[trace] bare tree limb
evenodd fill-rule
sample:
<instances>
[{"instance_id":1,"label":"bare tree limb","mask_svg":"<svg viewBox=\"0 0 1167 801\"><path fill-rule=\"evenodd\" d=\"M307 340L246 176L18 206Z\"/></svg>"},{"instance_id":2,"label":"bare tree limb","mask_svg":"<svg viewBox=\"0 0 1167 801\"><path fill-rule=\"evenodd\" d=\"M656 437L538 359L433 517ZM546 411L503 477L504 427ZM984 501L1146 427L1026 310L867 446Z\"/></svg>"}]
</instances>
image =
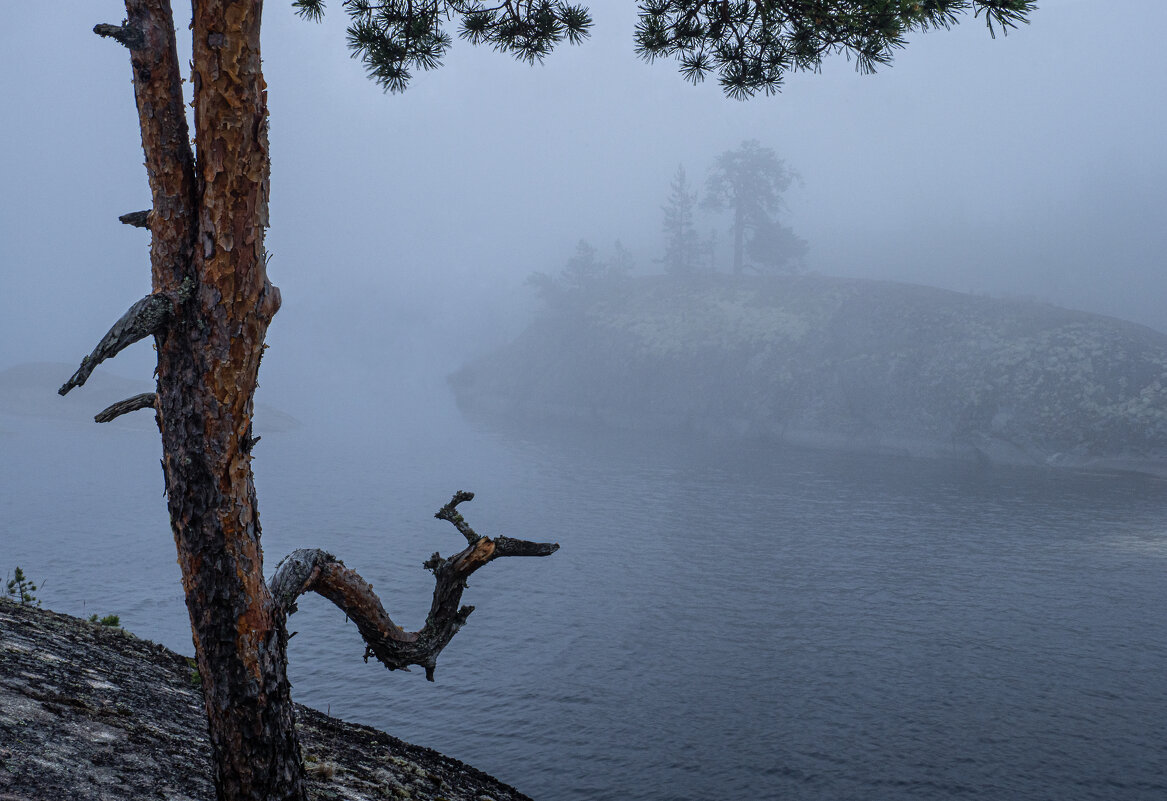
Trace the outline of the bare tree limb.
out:
<instances>
[{"instance_id":1,"label":"bare tree limb","mask_svg":"<svg viewBox=\"0 0 1167 801\"><path fill-rule=\"evenodd\" d=\"M471 545L481 538L465 521L461 514L456 511L457 505L473 499L474 493L460 490L456 492L451 500L435 513L436 518L450 521L464 536Z\"/></svg>"},{"instance_id":2,"label":"bare tree limb","mask_svg":"<svg viewBox=\"0 0 1167 801\"><path fill-rule=\"evenodd\" d=\"M149 228L152 214L152 210L143 210L127 213L119 216L119 221L125 224L140 228Z\"/></svg>"},{"instance_id":3,"label":"bare tree limb","mask_svg":"<svg viewBox=\"0 0 1167 801\"><path fill-rule=\"evenodd\" d=\"M96 423L104 423L109 422L124 414L141 409L155 408L156 398L156 393L143 393L118 402L111 405L96 415L94 419Z\"/></svg>"},{"instance_id":4,"label":"bare tree limb","mask_svg":"<svg viewBox=\"0 0 1167 801\"><path fill-rule=\"evenodd\" d=\"M474 497L472 493L459 491L435 516L452 522L471 543L462 551L444 560L437 552L424 564L435 576L435 587L430 611L423 627L415 632L407 632L391 620L371 586L358 574L329 553L318 549L299 549L281 561L268 584L276 603L289 615L296 611L296 599L305 592L313 591L331 600L356 624L366 644L365 660L373 656L391 670L407 670L409 665L423 666L428 680L432 681L437 657L474 610L473 606L458 606L469 575L496 558L507 556L547 556L559 549L558 544L533 542L503 537L495 539L476 535L455 510L457 505Z\"/></svg>"},{"instance_id":5,"label":"bare tree limb","mask_svg":"<svg viewBox=\"0 0 1167 801\"><path fill-rule=\"evenodd\" d=\"M516 539L501 536L494 539L495 551L491 559L510 556L522 556L529 557L547 556L552 554L559 549L558 543L541 543Z\"/></svg>"},{"instance_id":6,"label":"bare tree limb","mask_svg":"<svg viewBox=\"0 0 1167 801\"><path fill-rule=\"evenodd\" d=\"M89 355L83 358L77 371L58 391L61 396L65 395L72 389L84 384L98 364L112 357L131 344L162 329L168 321L173 311L173 299L165 293L153 293L139 300L115 323Z\"/></svg>"},{"instance_id":7,"label":"bare tree limb","mask_svg":"<svg viewBox=\"0 0 1167 801\"><path fill-rule=\"evenodd\" d=\"M106 23L94 25L93 31L96 35L113 39L131 50L140 50L146 46L146 37L139 28L124 23L120 26Z\"/></svg>"}]
</instances>

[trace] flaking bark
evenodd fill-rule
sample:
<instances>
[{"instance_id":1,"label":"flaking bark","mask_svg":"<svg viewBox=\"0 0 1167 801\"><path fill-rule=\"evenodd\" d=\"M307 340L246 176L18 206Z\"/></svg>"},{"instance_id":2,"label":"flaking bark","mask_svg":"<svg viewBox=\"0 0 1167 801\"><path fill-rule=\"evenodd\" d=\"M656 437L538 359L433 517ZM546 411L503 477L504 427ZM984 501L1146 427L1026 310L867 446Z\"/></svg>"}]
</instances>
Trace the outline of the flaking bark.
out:
<instances>
[{"instance_id":1,"label":"flaking bark","mask_svg":"<svg viewBox=\"0 0 1167 801\"><path fill-rule=\"evenodd\" d=\"M265 278L263 239L267 218L266 98L260 67L259 37L262 3L203 0L193 3L193 82L199 172L190 146L171 9L168 0L126 0L128 25L142 32L145 46L130 50L135 96L151 193L151 260L154 291L174 294L187 287L163 336L157 336L157 417L163 442L163 467L171 520L191 623L216 771L216 791L220 799L304 799L303 773L285 669L286 638L282 614L272 601L263 580L259 522L250 464L251 422L256 377L266 329L279 304L279 293Z\"/></svg>"}]
</instances>

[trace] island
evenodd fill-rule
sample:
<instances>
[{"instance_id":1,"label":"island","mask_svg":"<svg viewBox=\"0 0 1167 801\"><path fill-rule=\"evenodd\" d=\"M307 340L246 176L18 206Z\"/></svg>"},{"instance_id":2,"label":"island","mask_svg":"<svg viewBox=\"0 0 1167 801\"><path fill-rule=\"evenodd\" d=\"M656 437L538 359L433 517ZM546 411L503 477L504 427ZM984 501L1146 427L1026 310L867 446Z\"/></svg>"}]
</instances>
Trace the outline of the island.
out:
<instances>
[{"instance_id":1,"label":"island","mask_svg":"<svg viewBox=\"0 0 1167 801\"><path fill-rule=\"evenodd\" d=\"M715 275L685 277L662 275L626 279L561 296L511 344L467 364L449 379L463 410L511 419L543 419L604 429L662 430L695 437L768 441L858 452L1167 474L1167 335L1141 325L1025 299L1003 299L894 282L806 275L735 276Z\"/></svg>"}]
</instances>

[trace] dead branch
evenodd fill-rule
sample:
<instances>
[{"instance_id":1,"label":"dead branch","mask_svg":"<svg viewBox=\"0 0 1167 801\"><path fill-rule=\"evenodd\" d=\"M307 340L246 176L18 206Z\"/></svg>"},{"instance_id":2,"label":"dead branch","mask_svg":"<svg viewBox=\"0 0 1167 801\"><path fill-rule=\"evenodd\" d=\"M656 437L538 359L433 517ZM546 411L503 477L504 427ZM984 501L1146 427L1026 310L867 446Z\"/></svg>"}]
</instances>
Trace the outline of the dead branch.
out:
<instances>
[{"instance_id":1,"label":"dead branch","mask_svg":"<svg viewBox=\"0 0 1167 801\"><path fill-rule=\"evenodd\" d=\"M503 537L493 539L475 534L456 510L458 504L473 498L473 493L459 491L434 517L451 521L470 542L463 551L444 559L437 552L424 564L435 576L435 587L430 611L423 627L415 632L407 632L393 622L368 583L334 556L319 549L303 549L293 552L280 563L268 584L276 603L289 615L296 611L296 599L305 592L313 591L331 600L356 624L366 644L365 660L373 656L391 670L408 670L409 664L424 667L427 680L432 681L437 657L474 610L473 606L458 606L469 576L485 564L503 556L547 556L559 549L558 544L533 542Z\"/></svg>"},{"instance_id":2,"label":"dead branch","mask_svg":"<svg viewBox=\"0 0 1167 801\"><path fill-rule=\"evenodd\" d=\"M98 364L112 357L131 344L164 328L172 313L174 301L169 295L162 293L153 293L136 302L110 329L90 354L83 358L77 371L58 391L61 396L66 395L71 389L84 384Z\"/></svg>"},{"instance_id":3,"label":"dead branch","mask_svg":"<svg viewBox=\"0 0 1167 801\"><path fill-rule=\"evenodd\" d=\"M107 423L126 413L146 408L155 409L156 393L142 393L113 404L95 415L95 423Z\"/></svg>"},{"instance_id":4,"label":"dead branch","mask_svg":"<svg viewBox=\"0 0 1167 801\"><path fill-rule=\"evenodd\" d=\"M471 492L460 490L454 494L453 498L434 514L436 518L449 521L460 531L471 545L481 538L465 521L461 514L457 512L456 507L460 503L472 500L475 495Z\"/></svg>"},{"instance_id":5,"label":"dead branch","mask_svg":"<svg viewBox=\"0 0 1167 801\"><path fill-rule=\"evenodd\" d=\"M113 39L131 50L139 50L145 47L146 43L145 36L141 30L124 22L121 26L105 23L94 25L93 31L96 35Z\"/></svg>"},{"instance_id":6,"label":"dead branch","mask_svg":"<svg viewBox=\"0 0 1167 801\"><path fill-rule=\"evenodd\" d=\"M143 210L128 213L118 216L121 223L140 228L149 228L152 215L152 210Z\"/></svg>"}]
</instances>

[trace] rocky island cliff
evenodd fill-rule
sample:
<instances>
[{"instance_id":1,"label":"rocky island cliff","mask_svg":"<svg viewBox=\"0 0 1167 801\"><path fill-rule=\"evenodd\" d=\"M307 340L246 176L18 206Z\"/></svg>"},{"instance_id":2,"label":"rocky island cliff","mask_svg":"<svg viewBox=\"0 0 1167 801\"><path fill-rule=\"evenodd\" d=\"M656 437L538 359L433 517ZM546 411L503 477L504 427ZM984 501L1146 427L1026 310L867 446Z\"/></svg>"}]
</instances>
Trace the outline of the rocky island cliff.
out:
<instances>
[{"instance_id":1,"label":"rocky island cliff","mask_svg":"<svg viewBox=\"0 0 1167 801\"><path fill-rule=\"evenodd\" d=\"M1122 469L1167 474L1167 334L1121 320L1024 300L1004 300L899 283L814 276L740 277L712 276L684 281L656 275L565 298L508 346L468 365L450 378L462 408L507 417L565 420L602 427L683 431L699 436L760 439L845 450L1008 463Z\"/></svg>"},{"instance_id":2,"label":"rocky island cliff","mask_svg":"<svg viewBox=\"0 0 1167 801\"><path fill-rule=\"evenodd\" d=\"M118 629L0 599L0 800L65 799L72 801L109 801L125 799L166 799L170 801L213 801L212 767L198 675L189 659ZM296 714L311 799L346 801L530 801L527 796L481 772L431 750L414 746L371 728L344 722L297 704Z\"/></svg>"}]
</instances>

